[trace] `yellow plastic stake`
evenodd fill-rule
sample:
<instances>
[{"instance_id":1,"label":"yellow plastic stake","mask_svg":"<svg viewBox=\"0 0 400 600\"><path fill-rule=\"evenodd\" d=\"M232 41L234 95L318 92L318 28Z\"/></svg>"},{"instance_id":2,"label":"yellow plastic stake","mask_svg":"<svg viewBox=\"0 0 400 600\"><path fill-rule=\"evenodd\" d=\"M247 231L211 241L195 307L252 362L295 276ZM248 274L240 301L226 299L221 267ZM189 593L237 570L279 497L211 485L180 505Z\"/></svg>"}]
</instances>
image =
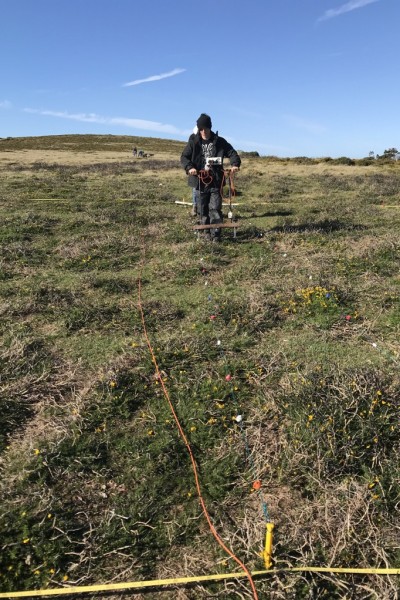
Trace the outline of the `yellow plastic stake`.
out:
<instances>
[{"instance_id":1,"label":"yellow plastic stake","mask_svg":"<svg viewBox=\"0 0 400 600\"><path fill-rule=\"evenodd\" d=\"M265 548L263 553L264 563L266 569L270 569L272 565L272 553L273 535L274 523L266 523L266 527Z\"/></svg>"}]
</instances>

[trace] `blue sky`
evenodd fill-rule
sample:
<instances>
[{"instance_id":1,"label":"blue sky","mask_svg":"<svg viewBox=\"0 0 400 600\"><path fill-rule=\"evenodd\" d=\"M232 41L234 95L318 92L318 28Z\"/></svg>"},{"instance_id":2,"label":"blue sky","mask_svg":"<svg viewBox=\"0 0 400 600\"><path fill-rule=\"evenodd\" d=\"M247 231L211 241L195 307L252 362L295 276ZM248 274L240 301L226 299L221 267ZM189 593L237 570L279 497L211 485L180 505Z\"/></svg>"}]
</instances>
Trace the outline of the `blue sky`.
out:
<instances>
[{"instance_id":1,"label":"blue sky","mask_svg":"<svg viewBox=\"0 0 400 600\"><path fill-rule=\"evenodd\" d=\"M257 150L261 155L360 158L372 151L380 154L387 148L400 146L398 99L400 95L398 32L400 21L400 0L216 0L0 0L1 30L0 137L32 136L75 133L134 135L186 140L202 111L211 115L214 128L240 150Z\"/></svg>"}]
</instances>

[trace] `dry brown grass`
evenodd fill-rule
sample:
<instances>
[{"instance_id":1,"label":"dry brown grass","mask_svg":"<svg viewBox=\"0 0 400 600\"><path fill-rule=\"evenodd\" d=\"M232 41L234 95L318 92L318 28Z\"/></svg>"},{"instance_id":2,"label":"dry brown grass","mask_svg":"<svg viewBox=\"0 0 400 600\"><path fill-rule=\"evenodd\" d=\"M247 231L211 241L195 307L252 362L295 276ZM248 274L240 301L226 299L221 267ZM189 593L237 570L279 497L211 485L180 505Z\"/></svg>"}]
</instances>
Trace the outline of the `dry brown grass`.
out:
<instances>
[{"instance_id":1,"label":"dry brown grass","mask_svg":"<svg viewBox=\"0 0 400 600\"><path fill-rule=\"evenodd\" d=\"M399 530L394 496L399 484L393 415L385 404L376 418L361 414L381 389L385 401L396 404L399 352L398 331L397 212L379 209L381 198L395 204L396 174L388 167L350 167L324 164L300 165L245 158L237 182L241 235L215 248L195 241L188 209L177 208L173 200L191 197L183 172L179 170L177 152L155 151L151 160L134 161L127 150L71 150L14 150L1 154L3 208L2 307L3 333L8 335L0 358L6 366L1 381L2 397L30 410L12 431L1 461L4 523L0 558L22 570L11 582L16 588L42 585L27 565L26 545L14 543L27 531L34 531L30 563L52 562L58 573L47 583L55 587L67 571L71 584L191 575L237 569L216 547L201 517L197 499L188 496L190 473L185 458L155 380L137 311L136 289L143 241L146 248L142 277L145 313L160 363L185 426L197 426L192 435L204 487L218 531L251 568L262 568L264 518L260 498L251 488L254 478L262 479L264 497L275 526L274 565L384 566L398 564ZM314 598L396 600L396 578L296 574L273 575L256 583L261 596L280 600ZM148 598L251 598L246 580L135 595ZM341 302L328 321L322 300L310 309L300 292L320 286L336 290ZM237 388L235 401L223 386L225 364L234 371ZM52 505L58 511L54 529L43 531L41 523ZM231 421L239 409L244 413L248 453L243 435ZM215 402L223 397L229 426L224 427ZM226 364L215 350L215 336L222 337ZM219 305L214 331L210 329L209 311ZM324 428L329 419L337 419L329 439ZM289 301L297 303L297 312L286 311ZM348 311L359 316L349 323L344 318ZM342 461L340 469L331 456L335 451ZM377 429L380 438L366 449ZM20 492L28 481L31 493ZM361 188L370 194L366 203Z\"/></svg>"}]
</instances>

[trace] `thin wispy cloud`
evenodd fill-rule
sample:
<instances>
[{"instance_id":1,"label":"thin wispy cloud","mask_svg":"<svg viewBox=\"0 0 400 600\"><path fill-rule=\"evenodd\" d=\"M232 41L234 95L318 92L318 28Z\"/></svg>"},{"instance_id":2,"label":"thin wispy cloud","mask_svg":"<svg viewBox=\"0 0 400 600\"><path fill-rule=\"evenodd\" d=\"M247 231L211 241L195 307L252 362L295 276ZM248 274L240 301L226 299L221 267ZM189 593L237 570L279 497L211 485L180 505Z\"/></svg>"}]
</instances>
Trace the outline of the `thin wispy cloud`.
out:
<instances>
[{"instance_id":1,"label":"thin wispy cloud","mask_svg":"<svg viewBox=\"0 0 400 600\"><path fill-rule=\"evenodd\" d=\"M370 4L380 1L381 0L352 0L334 9L328 9L318 20L319 22L322 21L334 18L341 15L355 10L360 9Z\"/></svg>"},{"instance_id":2,"label":"thin wispy cloud","mask_svg":"<svg viewBox=\"0 0 400 600\"><path fill-rule=\"evenodd\" d=\"M150 76L146 78L136 80L123 84L123 87L135 86L144 83L156 81L175 76L180 74L186 71L186 69L176 68L171 71L162 74Z\"/></svg>"},{"instance_id":3,"label":"thin wispy cloud","mask_svg":"<svg viewBox=\"0 0 400 600\"><path fill-rule=\"evenodd\" d=\"M82 122L122 126L122 127L165 134L182 135L187 135L187 130L181 130L174 126L169 124L164 124L159 122L146 120L123 117L108 117L92 113L70 113L66 111L40 110L25 107L24 112L46 116L54 117Z\"/></svg>"},{"instance_id":4,"label":"thin wispy cloud","mask_svg":"<svg viewBox=\"0 0 400 600\"><path fill-rule=\"evenodd\" d=\"M5 101L0 101L0 108L3 109L10 109L12 106L11 102L4 100Z\"/></svg>"},{"instance_id":5,"label":"thin wispy cloud","mask_svg":"<svg viewBox=\"0 0 400 600\"><path fill-rule=\"evenodd\" d=\"M230 135L226 135L226 139L236 148L243 150L249 150L253 151L256 150L265 153L272 154L284 152L288 152L289 148L285 146L281 146L272 144L267 144L249 140L236 138Z\"/></svg>"}]
</instances>

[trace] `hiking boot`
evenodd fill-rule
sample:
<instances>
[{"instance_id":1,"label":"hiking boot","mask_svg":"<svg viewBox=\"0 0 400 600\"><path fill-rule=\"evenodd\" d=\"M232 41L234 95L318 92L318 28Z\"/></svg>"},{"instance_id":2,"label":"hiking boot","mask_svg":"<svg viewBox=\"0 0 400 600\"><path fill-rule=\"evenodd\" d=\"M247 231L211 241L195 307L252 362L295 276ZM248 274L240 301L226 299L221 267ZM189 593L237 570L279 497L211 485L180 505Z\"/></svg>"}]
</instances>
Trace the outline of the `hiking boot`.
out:
<instances>
[{"instance_id":1,"label":"hiking boot","mask_svg":"<svg viewBox=\"0 0 400 600\"><path fill-rule=\"evenodd\" d=\"M191 216L196 217L197 215L197 205L195 204L193 204L191 212Z\"/></svg>"}]
</instances>

